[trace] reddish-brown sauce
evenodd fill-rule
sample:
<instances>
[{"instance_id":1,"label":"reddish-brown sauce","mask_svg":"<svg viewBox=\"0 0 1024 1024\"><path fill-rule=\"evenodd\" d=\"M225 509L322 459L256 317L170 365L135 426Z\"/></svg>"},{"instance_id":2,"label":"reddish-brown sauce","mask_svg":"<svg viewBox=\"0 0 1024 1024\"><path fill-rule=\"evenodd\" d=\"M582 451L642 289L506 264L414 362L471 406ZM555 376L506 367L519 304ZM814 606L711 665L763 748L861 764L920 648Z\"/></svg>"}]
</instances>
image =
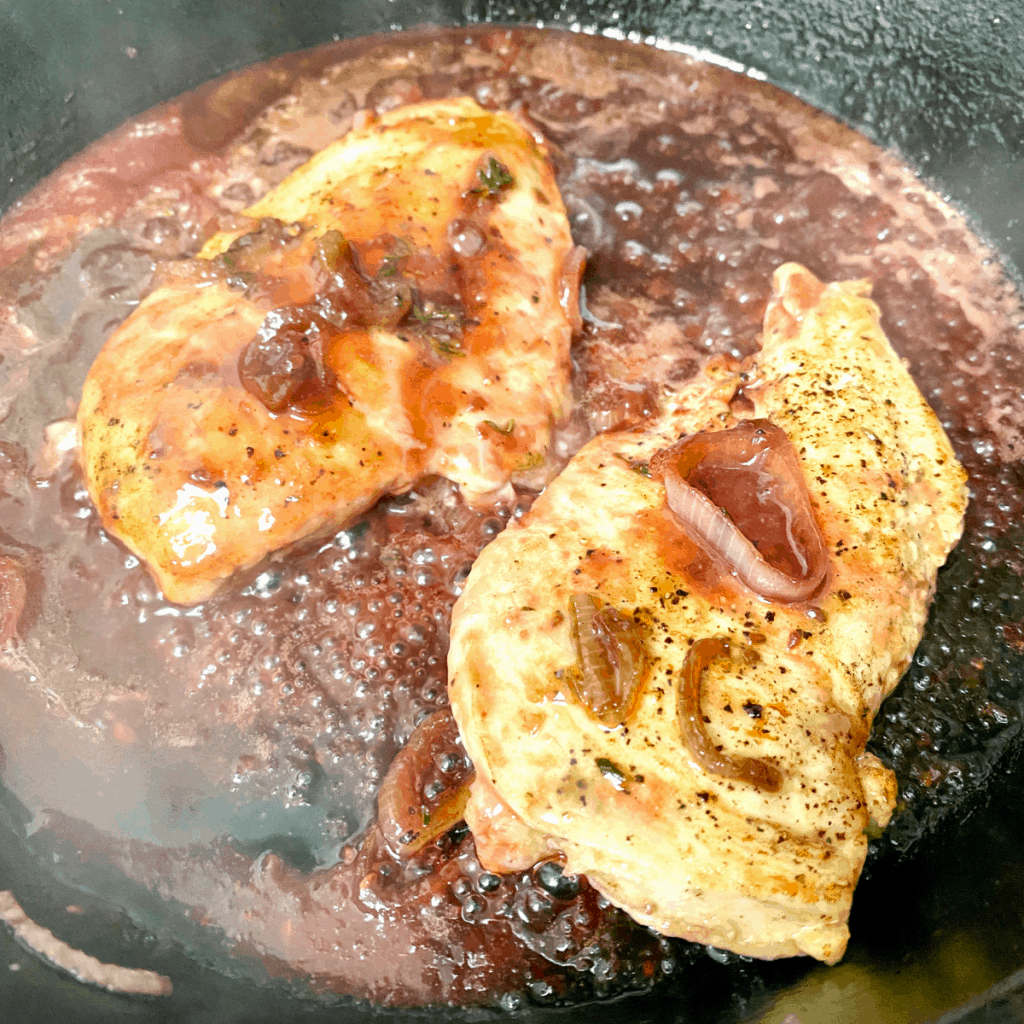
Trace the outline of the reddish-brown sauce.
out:
<instances>
[{"instance_id":1,"label":"reddish-brown sauce","mask_svg":"<svg viewBox=\"0 0 1024 1024\"><path fill-rule=\"evenodd\" d=\"M73 416L84 375L103 341L149 287L157 263L194 254L206 237L351 124L359 109L383 111L416 99L469 93L487 108L519 104L552 143L576 241L588 249L583 336L575 352L578 410L558 441L565 458L592 432L634 424L650 413L659 390L687 380L712 354L740 358L755 350L774 267L797 259L825 280L869 276L889 335L945 424L973 480L967 539L941 582L930 631L905 686L884 708L872 742L899 774L903 808L890 832L901 843L984 778L985 759L1023 715L1004 637L1024 620L1019 560L1024 373L1018 296L963 221L900 165L845 128L767 85L686 58L612 41L540 32L483 30L339 44L243 72L148 113L91 147L9 212L0 228L0 635L18 634L0 653L0 744L6 753L5 782L38 817L33 841L64 863L109 861L132 880L183 906L225 936L225 949L258 954L273 973L312 978L313 987L390 1003L566 1001L649 987L703 955L692 947L654 937L552 863L506 878L484 872L462 827L406 858L393 854L373 824L380 781L417 723L446 706L447 615L476 554L533 496L490 510L472 510L441 480L381 504L352 528L284 553L193 610L167 604L139 562L103 533L71 456L45 428ZM306 401L319 380L315 352L267 353L240 371L275 401ZM304 363L301 387L274 398L277 357ZM451 242L471 260L481 249L470 216ZM146 901L127 908L157 931Z\"/></svg>"},{"instance_id":2,"label":"reddish-brown sauce","mask_svg":"<svg viewBox=\"0 0 1024 1024\"><path fill-rule=\"evenodd\" d=\"M513 180L507 168L492 156L480 162L477 185L462 196L463 214L449 224L447 259L388 232L360 245L347 241L337 229L325 233L312 247L301 227L266 218L213 261L215 269L234 287L263 296L273 306L254 338L245 346L238 360L238 375L242 385L271 411L323 409L337 393L337 381L324 359L331 350L353 342L344 334L354 327L383 327L395 330L399 337L416 345L423 361L433 363L469 353L463 334L467 318L478 312L482 287L481 264L501 253L502 243L485 236L487 210ZM211 274L208 261L196 260L174 265L176 270L203 278Z\"/></svg>"}]
</instances>

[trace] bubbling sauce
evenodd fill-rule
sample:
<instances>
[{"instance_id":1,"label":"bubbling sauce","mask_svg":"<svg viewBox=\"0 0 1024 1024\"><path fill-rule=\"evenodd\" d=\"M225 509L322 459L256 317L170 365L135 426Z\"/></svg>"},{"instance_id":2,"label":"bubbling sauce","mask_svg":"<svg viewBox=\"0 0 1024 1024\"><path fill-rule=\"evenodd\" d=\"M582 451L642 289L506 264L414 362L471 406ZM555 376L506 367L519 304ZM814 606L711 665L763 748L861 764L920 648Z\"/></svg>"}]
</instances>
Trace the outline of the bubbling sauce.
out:
<instances>
[{"instance_id":1,"label":"bubbling sauce","mask_svg":"<svg viewBox=\"0 0 1024 1024\"><path fill-rule=\"evenodd\" d=\"M870 747L898 772L902 804L881 847L905 848L981 787L1023 720L1024 587L1022 581L1024 366L1019 295L963 220L894 157L775 87L673 53L552 31L432 31L336 44L248 69L148 112L90 147L9 211L0 227L0 669L3 780L36 816L31 842L59 865L101 860L223 935L224 952L255 954L272 974L310 979L312 988L391 1004L560 1002L638 990L703 970L702 949L651 935L551 861L503 878L483 871L463 825L398 856L375 825L377 793L389 766L418 723L446 707L447 618L476 554L534 499L530 491L492 509L469 509L451 485L435 479L380 504L352 527L281 553L192 609L166 603L143 566L101 530L67 440L85 374L104 341L147 291L159 263L194 255L206 238L362 116L421 99L469 94L487 108L519 107L551 142L576 242L588 250L582 335L575 350L577 410L557 441L565 460L594 432L637 424L713 355L739 359L755 351L775 266L794 259L825 280L870 277L886 331L945 426L972 482L965 540L941 576L928 632L907 678L878 716ZM298 400L275 376L280 359L301 361L314 391L317 366L286 332L253 351L239 372L270 403ZM436 788L470 770L456 737L439 732L416 784ZM470 257L477 240L468 221L457 240Z\"/></svg>"}]
</instances>

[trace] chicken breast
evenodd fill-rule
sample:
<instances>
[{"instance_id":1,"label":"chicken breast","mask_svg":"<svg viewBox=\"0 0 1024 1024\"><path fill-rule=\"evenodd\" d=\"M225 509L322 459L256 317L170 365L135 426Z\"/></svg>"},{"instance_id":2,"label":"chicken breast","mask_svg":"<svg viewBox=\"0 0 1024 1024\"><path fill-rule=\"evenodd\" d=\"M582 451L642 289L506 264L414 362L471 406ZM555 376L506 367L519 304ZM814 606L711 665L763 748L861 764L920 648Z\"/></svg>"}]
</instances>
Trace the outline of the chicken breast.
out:
<instances>
[{"instance_id":1,"label":"chicken breast","mask_svg":"<svg viewBox=\"0 0 1024 1024\"><path fill-rule=\"evenodd\" d=\"M470 500L487 500L508 491L511 479L544 482L552 427L568 413L571 338L582 252L573 249L566 217L542 141L508 113L486 111L467 98L401 107L330 145L244 213L249 219L211 238L197 259L174 268L108 341L86 377L79 412L82 465L103 525L147 563L169 600L190 604L211 595L232 573L324 528L343 526L384 492L405 490L423 474L439 474L459 483Z\"/></svg>"},{"instance_id":2,"label":"chicken breast","mask_svg":"<svg viewBox=\"0 0 1024 1024\"><path fill-rule=\"evenodd\" d=\"M685 388L649 430L600 435L583 448L519 523L513 523L478 557L454 610L449 665L451 705L477 774L466 813L482 864L495 871L520 869L542 858L558 857L641 923L664 933L762 958L807 954L832 964L844 953L852 894L865 858L868 824L885 825L895 802L895 777L864 749L873 715L904 671L920 638L938 570L960 536L966 504L965 476L938 421L886 340L865 282L823 284L803 268L790 263L777 270L760 353L751 368L714 364ZM785 432L823 562L818 577L799 568L781 574L792 580L805 574L814 593L799 599L767 598L743 581L753 579L700 538L710 531L677 514L663 455L740 435L762 439ZM742 521L742 508L712 508L726 533ZM746 501L780 486L759 469ZM617 706L599 699L613 669L621 686ZM785 528L797 534L796 515L785 509ZM738 468L718 460L718 475Z\"/></svg>"}]
</instances>

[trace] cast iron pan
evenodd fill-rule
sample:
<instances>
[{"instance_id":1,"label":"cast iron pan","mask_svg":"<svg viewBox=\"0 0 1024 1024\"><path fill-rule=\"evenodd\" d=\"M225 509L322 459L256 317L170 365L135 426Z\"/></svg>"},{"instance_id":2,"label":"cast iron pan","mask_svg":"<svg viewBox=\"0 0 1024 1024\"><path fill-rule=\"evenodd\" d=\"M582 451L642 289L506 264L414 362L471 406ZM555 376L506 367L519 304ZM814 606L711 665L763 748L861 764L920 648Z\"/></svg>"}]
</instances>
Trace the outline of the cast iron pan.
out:
<instances>
[{"instance_id":1,"label":"cast iron pan","mask_svg":"<svg viewBox=\"0 0 1024 1024\"><path fill-rule=\"evenodd\" d=\"M604 0L500 2L485 0L222 0L215 4L192 0L9 0L0 9L0 212L68 157L127 118L231 69L324 41L426 24L523 23L660 38L725 56L858 127L878 143L895 147L944 193L973 215L976 227L1005 254L1008 273L1020 280L1024 262L1024 5L1015 0L635 0L624 7ZM983 802L972 801L904 857L877 858L857 894L851 926L855 938L841 968L815 968L801 962L723 968L709 960L706 974L679 991L583 1008L525 1011L524 1020L779 1022L792 1011L806 1024L818 1021L1024 1021L1024 764L1010 735L1002 765ZM203 938L182 925L177 939L155 939L108 909L101 892L121 882L100 872L79 880L97 895L59 884L23 843L25 811L0 789L0 890L11 888L30 916L104 961L153 969L174 978L174 995L159 999L118 996L83 986L32 957L0 926L0 1020L101 1022L246 1022L491 1019L490 1011L381 1014L345 1003L315 1001L277 985L257 986L250 975L228 978L184 957L180 947L201 948ZM86 913L66 914L72 902Z\"/></svg>"}]
</instances>

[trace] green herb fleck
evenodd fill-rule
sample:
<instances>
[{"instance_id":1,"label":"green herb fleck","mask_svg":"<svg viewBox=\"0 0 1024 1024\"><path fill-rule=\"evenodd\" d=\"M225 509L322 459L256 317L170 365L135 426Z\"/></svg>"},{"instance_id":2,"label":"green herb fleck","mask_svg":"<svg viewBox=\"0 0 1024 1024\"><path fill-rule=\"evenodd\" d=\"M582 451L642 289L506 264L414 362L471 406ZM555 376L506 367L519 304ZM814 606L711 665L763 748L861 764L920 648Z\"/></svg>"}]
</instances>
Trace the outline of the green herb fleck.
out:
<instances>
[{"instance_id":1,"label":"green herb fleck","mask_svg":"<svg viewBox=\"0 0 1024 1024\"><path fill-rule=\"evenodd\" d=\"M639 460L632 460L621 453L614 453L616 458L620 459L635 473L646 478L651 478L651 473L649 463Z\"/></svg>"},{"instance_id":2,"label":"green herb fleck","mask_svg":"<svg viewBox=\"0 0 1024 1024\"><path fill-rule=\"evenodd\" d=\"M539 452L528 452L518 463L515 467L517 471L524 471L534 469L544 465L545 459L543 455Z\"/></svg>"},{"instance_id":3,"label":"green herb fleck","mask_svg":"<svg viewBox=\"0 0 1024 1024\"><path fill-rule=\"evenodd\" d=\"M458 311L436 306L432 301L424 304L415 303L410 310L410 317L424 327L423 334L438 354L447 357L466 355L462 347L462 334L463 324L461 315Z\"/></svg>"},{"instance_id":4,"label":"green herb fleck","mask_svg":"<svg viewBox=\"0 0 1024 1024\"><path fill-rule=\"evenodd\" d=\"M432 305L424 307L425 306L414 305L411 310L412 316L420 323L425 324L440 321L457 321L461 319L458 313L455 311Z\"/></svg>"},{"instance_id":5,"label":"green herb fleck","mask_svg":"<svg viewBox=\"0 0 1024 1024\"><path fill-rule=\"evenodd\" d=\"M406 239L400 237L395 239L389 254L383 257L377 277L393 277L400 268L400 259L412 254L412 247Z\"/></svg>"},{"instance_id":6,"label":"green herb fleck","mask_svg":"<svg viewBox=\"0 0 1024 1024\"><path fill-rule=\"evenodd\" d=\"M434 339L434 348L437 353L446 357L464 357L466 354L461 345L461 340L457 338L450 338L447 337Z\"/></svg>"},{"instance_id":7,"label":"green herb fleck","mask_svg":"<svg viewBox=\"0 0 1024 1024\"><path fill-rule=\"evenodd\" d=\"M510 435L513 431L515 427L515 420L510 418L504 426L500 426L500 425L491 420L484 420L484 423L499 433L505 435Z\"/></svg>"},{"instance_id":8,"label":"green herb fleck","mask_svg":"<svg viewBox=\"0 0 1024 1024\"><path fill-rule=\"evenodd\" d=\"M596 765L603 776L607 780L612 784L615 789L621 792L628 792L628 785L632 780L629 775L612 761L606 758L596 758Z\"/></svg>"},{"instance_id":9,"label":"green herb fleck","mask_svg":"<svg viewBox=\"0 0 1024 1024\"><path fill-rule=\"evenodd\" d=\"M876 840L881 838L885 831L872 816L867 825L863 830L863 834L870 840Z\"/></svg>"},{"instance_id":10,"label":"green herb fleck","mask_svg":"<svg viewBox=\"0 0 1024 1024\"><path fill-rule=\"evenodd\" d=\"M473 191L480 193L484 192L493 197L502 191L514 185L514 180L508 168L492 155L486 158L484 162L478 169L478 176L482 187Z\"/></svg>"}]
</instances>

